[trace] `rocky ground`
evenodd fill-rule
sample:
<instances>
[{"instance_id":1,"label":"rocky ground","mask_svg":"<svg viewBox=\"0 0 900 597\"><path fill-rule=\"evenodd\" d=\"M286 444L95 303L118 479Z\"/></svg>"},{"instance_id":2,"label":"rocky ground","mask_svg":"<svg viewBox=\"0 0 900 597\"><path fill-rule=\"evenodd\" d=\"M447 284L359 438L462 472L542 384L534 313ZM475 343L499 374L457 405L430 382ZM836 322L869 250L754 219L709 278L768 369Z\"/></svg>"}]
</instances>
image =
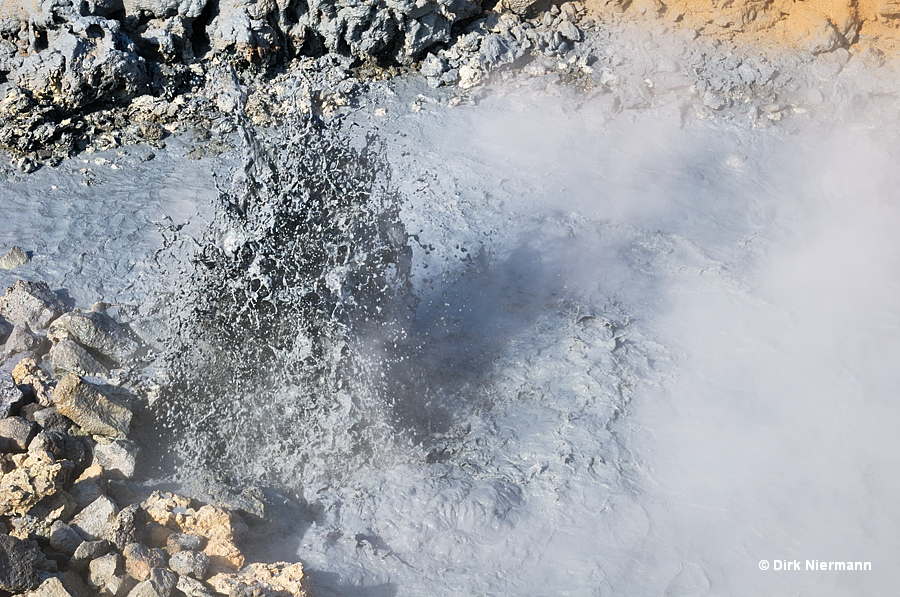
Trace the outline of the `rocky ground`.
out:
<instances>
[{"instance_id":1,"label":"rocky ground","mask_svg":"<svg viewBox=\"0 0 900 597\"><path fill-rule=\"evenodd\" d=\"M447 2L317 3L226 1L105 1L76 4L47 0L35 8L24 2L7 3L0 14L0 145L19 156L19 169L29 171L80 150L110 148L139 141L160 147L169 134L192 129L207 140L205 152L221 151L221 135L233 129L236 115L258 124L268 124L306 112L329 118L363 106L374 84L407 73L419 73L433 86L449 89L440 98L451 105L478 100L480 86L522 74L580 86L590 93L608 95L611 111L669 103L686 112L736 111L767 126L789 116L823 108L848 94L881 99L897 93L894 63L894 10L889 2L871 6L853 3L731 3L721 7L701 7L689 2L551 3L520 0L490 4L469 0ZM838 82L844 73L858 74L851 89Z\"/></svg>"},{"instance_id":2,"label":"rocky ground","mask_svg":"<svg viewBox=\"0 0 900 597\"><path fill-rule=\"evenodd\" d=\"M0 339L5 339L0 384L0 594L51 597L209 595L306 595L301 563L247 563L241 549L242 541L255 534L271 532L274 505L259 488L249 488L237 497L238 506L204 504L181 495L149 489L133 481L141 448L127 438L142 389L130 373L142 350L141 342L107 312L107 305L97 304L90 311L69 310L44 283L17 281L0 300ZM8 270L28 262L28 256L16 247L0 260L0 265Z\"/></svg>"}]
</instances>

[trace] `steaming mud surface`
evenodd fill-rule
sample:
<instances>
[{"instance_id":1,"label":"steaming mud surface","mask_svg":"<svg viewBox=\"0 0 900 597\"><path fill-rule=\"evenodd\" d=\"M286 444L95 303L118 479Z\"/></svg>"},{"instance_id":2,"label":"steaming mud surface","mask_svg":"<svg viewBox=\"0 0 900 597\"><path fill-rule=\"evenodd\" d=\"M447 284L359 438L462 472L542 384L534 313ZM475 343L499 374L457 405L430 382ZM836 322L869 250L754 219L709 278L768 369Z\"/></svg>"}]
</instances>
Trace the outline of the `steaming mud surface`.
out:
<instances>
[{"instance_id":1,"label":"steaming mud surface","mask_svg":"<svg viewBox=\"0 0 900 597\"><path fill-rule=\"evenodd\" d=\"M364 194L362 237L334 237L361 250L261 299L241 335L214 322L193 358L212 366L188 385L191 393L169 393L156 407L185 414L180 426L162 415L159 432L180 451L171 462L152 463L184 483L207 467L237 483L258 482L300 498L305 508L270 544L270 553L295 554L305 563L317 595L878 595L900 587L897 544L896 359L900 345L898 275L896 140L886 131L847 124L758 130L743 122L684 120L678 109L608 114L600 100L524 87L449 110L434 104L378 122L360 113L345 122L344 133L358 148L376 127L393 174L384 191ZM225 288L192 271L153 265L159 248L180 263L203 245L252 248L244 278L230 273L238 298L256 279L288 268L292 253L252 241L263 227L217 216L210 170L226 170L225 161L136 161L125 175L83 188L74 165L4 187L2 199L13 222L0 241L34 246L33 271L83 305L98 299L157 302L163 273L187 288ZM759 560L872 561L871 572L760 571ZM383 311L373 311L355 289L367 266L379 281L396 274ZM310 310L286 308L310 279L325 325L309 327ZM214 367L234 363L258 372L249 385ZM167 217L182 230L174 247L154 225ZM407 105L421 89L400 83L394 105ZM389 233L378 213L391 213L407 236ZM193 306L179 303L161 318L176 321ZM70 198L68 204L49 194L51 183ZM267 178L269 191L294 178ZM388 256L374 262L365 256L381 250Z\"/></svg>"}]
</instances>

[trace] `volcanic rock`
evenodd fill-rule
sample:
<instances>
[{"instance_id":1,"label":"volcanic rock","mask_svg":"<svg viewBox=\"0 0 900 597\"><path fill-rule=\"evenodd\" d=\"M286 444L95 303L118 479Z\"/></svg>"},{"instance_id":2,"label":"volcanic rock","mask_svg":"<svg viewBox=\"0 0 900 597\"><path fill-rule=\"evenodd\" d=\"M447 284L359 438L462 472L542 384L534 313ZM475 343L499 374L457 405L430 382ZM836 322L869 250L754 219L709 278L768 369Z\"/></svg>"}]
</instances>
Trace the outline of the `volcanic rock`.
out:
<instances>
[{"instance_id":1,"label":"volcanic rock","mask_svg":"<svg viewBox=\"0 0 900 597\"><path fill-rule=\"evenodd\" d=\"M44 452L36 452L27 454L20 467L0 477L0 515L15 514L25 514L43 498L51 496L61 489L73 466L70 462L55 462L51 454Z\"/></svg>"},{"instance_id":2,"label":"volcanic rock","mask_svg":"<svg viewBox=\"0 0 900 597\"><path fill-rule=\"evenodd\" d=\"M94 448L94 461L102 466L107 473L118 477L129 479L134 475L137 455L140 451L139 447L132 441L120 439L116 439L106 443L100 442Z\"/></svg>"},{"instance_id":3,"label":"volcanic rock","mask_svg":"<svg viewBox=\"0 0 900 597\"><path fill-rule=\"evenodd\" d=\"M35 435L28 445L29 452L42 451L51 453L56 460L69 460L78 467L82 467L87 464L87 457L88 453L83 442L78 438L59 430L50 430L46 429ZM82 472L77 469L76 474Z\"/></svg>"},{"instance_id":4,"label":"volcanic rock","mask_svg":"<svg viewBox=\"0 0 900 597\"><path fill-rule=\"evenodd\" d=\"M212 597L212 595L204 583L192 578L184 576L179 576L176 588L188 597Z\"/></svg>"},{"instance_id":5,"label":"volcanic rock","mask_svg":"<svg viewBox=\"0 0 900 597\"><path fill-rule=\"evenodd\" d=\"M34 334L29 327L28 324L23 322L15 325L6 341L5 348L5 354L9 356L25 352L34 351L38 351L41 347L43 343L43 339Z\"/></svg>"},{"instance_id":6,"label":"volcanic rock","mask_svg":"<svg viewBox=\"0 0 900 597\"><path fill-rule=\"evenodd\" d=\"M54 373L59 376L69 373L81 376L96 377L106 377L110 374L108 369L82 346L69 338L62 338L55 343L49 353L50 360Z\"/></svg>"},{"instance_id":7,"label":"volcanic rock","mask_svg":"<svg viewBox=\"0 0 900 597\"><path fill-rule=\"evenodd\" d=\"M31 329L45 329L54 319L62 314L65 307L45 282L34 282L19 280L13 286L6 288L6 295L0 299L0 315L13 324L27 323Z\"/></svg>"},{"instance_id":8,"label":"volcanic rock","mask_svg":"<svg viewBox=\"0 0 900 597\"><path fill-rule=\"evenodd\" d=\"M142 510L138 504L131 504L121 510L117 516L114 545L120 550L124 549L128 544L140 542L144 538L147 519L146 513Z\"/></svg>"},{"instance_id":9,"label":"volcanic rock","mask_svg":"<svg viewBox=\"0 0 900 597\"><path fill-rule=\"evenodd\" d=\"M27 263L31 260L26 253L18 246L13 246L0 260L0 269L11 270Z\"/></svg>"},{"instance_id":10,"label":"volcanic rock","mask_svg":"<svg viewBox=\"0 0 900 597\"><path fill-rule=\"evenodd\" d=\"M40 582L36 566L43 559L39 550L32 542L22 540L6 535L0 535L0 590L12 593L19 593L36 588Z\"/></svg>"},{"instance_id":11,"label":"volcanic rock","mask_svg":"<svg viewBox=\"0 0 900 597\"><path fill-rule=\"evenodd\" d=\"M47 407L34 411L30 418L45 431L57 431L65 433L72 425L72 421L57 412L56 407Z\"/></svg>"},{"instance_id":12,"label":"volcanic rock","mask_svg":"<svg viewBox=\"0 0 900 597\"><path fill-rule=\"evenodd\" d=\"M127 436L132 416L131 411L117 402L103 391L73 374L67 374L57 385L52 395L52 399L59 412L73 421L86 431L93 434L121 438Z\"/></svg>"},{"instance_id":13,"label":"volcanic rock","mask_svg":"<svg viewBox=\"0 0 900 597\"><path fill-rule=\"evenodd\" d=\"M290 564L285 561L272 564L253 563L249 565L238 573L220 573L211 577L207 582L218 594L230 595L243 584L245 590L250 589L246 594L257 595L261 597L303 597L308 595L305 585L305 575L301 563Z\"/></svg>"},{"instance_id":14,"label":"volcanic rock","mask_svg":"<svg viewBox=\"0 0 900 597\"><path fill-rule=\"evenodd\" d=\"M66 588L60 579L54 576L51 576L41 583L37 589L26 594L25 597L75 597Z\"/></svg>"},{"instance_id":15,"label":"volcanic rock","mask_svg":"<svg viewBox=\"0 0 900 597\"><path fill-rule=\"evenodd\" d=\"M247 531L247 526L235 512L207 505L195 511L191 510L176 516L176 521L184 533L203 535L207 540L207 544L203 551L209 558L211 565L225 567L233 569L240 569L244 563L244 556L237 547L235 541Z\"/></svg>"},{"instance_id":16,"label":"volcanic rock","mask_svg":"<svg viewBox=\"0 0 900 597\"><path fill-rule=\"evenodd\" d=\"M30 388L39 404L46 407L51 406L52 385L46 373L39 367L33 358L24 358L13 369L11 373L12 379L19 387Z\"/></svg>"},{"instance_id":17,"label":"volcanic rock","mask_svg":"<svg viewBox=\"0 0 900 597\"><path fill-rule=\"evenodd\" d=\"M96 541L85 541L81 542L73 554L69 565L74 569L81 570L88 566L90 562L107 554L110 550L110 545L108 541L102 540Z\"/></svg>"},{"instance_id":18,"label":"volcanic rock","mask_svg":"<svg viewBox=\"0 0 900 597\"><path fill-rule=\"evenodd\" d=\"M25 403L26 399L22 392L14 382L12 376L8 373L4 371L0 371L0 418L5 418L17 413L20 406Z\"/></svg>"},{"instance_id":19,"label":"volcanic rock","mask_svg":"<svg viewBox=\"0 0 900 597\"><path fill-rule=\"evenodd\" d=\"M174 533L167 538L165 550L171 555L181 551L202 551L206 544L206 538L200 535L180 533Z\"/></svg>"},{"instance_id":20,"label":"volcanic rock","mask_svg":"<svg viewBox=\"0 0 900 597\"><path fill-rule=\"evenodd\" d=\"M89 586L95 589L102 590L106 588L112 578L118 573L121 566L121 557L116 553L111 553L90 561L88 568L89 569L88 580Z\"/></svg>"},{"instance_id":21,"label":"volcanic rock","mask_svg":"<svg viewBox=\"0 0 900 597\"><path fill-rule=\"evenodd\" d=\"M57 520L52 525L50 531L50 545L55 549L62 553L72 556L76 551L83 541L83 538L73 529L63 521Z\"/></svg>"},{"instance_id":22,"label":"volcanic rock","mask_svg":"<svg viewBox=\"0 0 900 597\"><path fill-rule=\"evenodd\" d=\"M123 554L125 561L125 569L127 574L139 581L147 581L150 577L151 569L156 568L165 567L167 558L165 552L159 549L146 547L138 543L132 543L124 547Z\"/></svg>"},{"instance_id":23,"label":"volcanic rock","mask_svg":"<svg viewBox=\"0 0 900 597\"><path fill-rule=\"evenodd\" d=\"M168 597L176 587L178 580L178 576L172 572L164 568L154 568L150 570L148 579L136 585L128 595L131 597Z\"/></svg>"},{"instance_id":24,"label":"volcanic rock","mask_svg":"<svg viewBox=\"0 0 900 597\"><path fill-rule=\"evenodd\" d=\"M68 524L88 541L105 540L112 542L115 538L117 508L109 498L102 496L95 500L75 516Z\"/></svg>"},{"instance_id":25,"label":"volcanic rock","mask_svg":"<svg viewBox=\"0 0 900 597\"><path fill-rule=\"evenodd\" d=\"M210 564L210 560L208 556L202 552L186 550L180 551L172 555L169 561L169 567L175 572L183 576L188 576L200 580L204 579Z\"/></svg>"},{"instance_id":26,"label":"volcanic rock","mask_svg":"<svg viewBox=\"0 0 900 597\"><path fill-rule=\"evenodd\" d=\"M0 438L6 439L8 447L20 450L25 450L37 430L36 424L21 417L15 416L0 419Z\"/></svg>"},{"instance_id":27,"label":"volcanic rock","mask_svg":"<svg viewBox=\"0 0 900 597\"><path fill-rule=\"evenodd\" d=\"M161 525L177 531L180 527L176 521L175 511L186 512L191 506L191 500L183 496L177 494L166 492L155 491L140 505L151 520Z\"/></svg>"},{"instance_id":28,"label":"volcanic rock","mask_svg":"<svg viewBox=\"0 0 900 597\"><path fill-rule=\"evenodd\" d=\"M92 465L86 469L76 480L70 489L69 492L75 501L79 509L84 508L99 498L104 495L103 490L104 481L102 476L103 470L99 465Z\"/></svg>"},{"instance_id":29,"label":"volcanic rock","mask_svg":"<svg viewBox=\"0 0 900 597\"><path fill-rule=\"evenodd\" d=\"M89 311L87 312L70 312L59 317L48 329L48 338L55 341L70 339L87 348L92 349L112 359L120 364L133 357L140 346L129 336L125 329L108 315L101 311Z\"/></svg>"}]
</instances>

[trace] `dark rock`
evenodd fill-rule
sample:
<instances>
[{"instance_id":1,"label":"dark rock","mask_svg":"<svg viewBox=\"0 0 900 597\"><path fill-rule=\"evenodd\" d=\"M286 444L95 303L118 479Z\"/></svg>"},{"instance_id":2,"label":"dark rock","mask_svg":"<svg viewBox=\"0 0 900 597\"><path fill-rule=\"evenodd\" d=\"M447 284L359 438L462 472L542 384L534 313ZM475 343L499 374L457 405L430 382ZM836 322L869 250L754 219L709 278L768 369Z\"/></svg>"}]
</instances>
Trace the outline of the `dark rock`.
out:
<instances>
[{"instance_id":1,"label":"dark rock","mask_svg":"<svg viewBox=\"0 0 900 597\"><path fill-rule=\"evenodd\" d=\"M65 589L75 597L94 597L94 593L87 585L80 575L74 571L62 571L58 576Z\"/></svg>"},{"instance_id":2,"label":"dark rock","mask_svg":"<svg viewBox=\"0 0 900 597\"><path fill-rule=\"evenodd\" d=\"M167 538L165 550L170 554L174 554L181 551L202 551L206 545L207 539L201 535L178 533L174 533Z\"/></svg>"},{"instance_id":3,"label":"dark rock","mask_svg":"<svg viewBox=\"0 0 900 597\"><path fill-rule=\"evenodd\" d=\"M20 450L25 450L37 430L37 425L33 422L17 416L0 419L0 437L8 439L9 447Z\"/></svg>"},{"instance_id":4,"label":"dark rock","mask_svg":"<svg viewBox=\"0 0 900 597\"><path fill-rule=\"evenodd\" d=\"M19 413L19 408L27 402L27 398L14 382L12 376L8 373L4 371L0 371L0 418L5 418Z\"/></svg>"},{"instance_id":5,"label":"dark rock","mask_svg":"<svg viewBox=\"0 0 900 597\"><path fill-rule=\"evenodd\" d=\"M82 537L73 529L69 525L57 519L52 525L50 531L50 545L55 549L69 556L73 555L83 541Z\"/></svg>"},{"instance_id":6,"label":"dark rock","mask_svg":"<svg viewBox=\"0 0 900 597\"><path fill-rule=\"evenodd\" d=\"M67 374L57 385L52 396L52 400L59 412L73 421L88 433L113 437L125 437L128 432L132 416L131 411L113 399L105 392L75 375Z\"/></svg>"},{"instance_id":7,"label":"dark rock","mask_svg":"<svg viewBox=\"0 0 900 597\"><path fill-rule=\"evenodd\" d=\"M13 329L13 325L6 321L0 316L0 342L5 342L8 337L11 333Z\"/></svg>"},{"instance_id":8,"label":"dark rock","mask_svg":"<svg viewBox=\"0 0 900 597\"><path fill-rule=\"evenodd\" d=\"M12 593L20 593L37 588L40 582L37 569L37 565L42 559L39 549L31 542L25 541L6 535L0 535L0 590Z\"/></svg>"},{"instance_id":9,"label":"dark rock","mask_svg":"<svg viewBox=\"0 0 900 597\"><path fill-rule=\"evenodd\" d=\"M114 543L119 550L124 550L127 545L141 542L143 538L147 519L146 513L142 509L139 504L132 504L121 510L117 516Z\"/></svg>"},{"instance_id":10,"label":"dark rock","mask_svg":"<svg viewBox=\"0 0 900 597\"><path fill-rule=\"evenodd\" d=\"M12 287L8 287L5 296L0 299L0 313L5 319L14 324L26 323L32 329L45 329L53 320L64 312L65 307L56 295L51 291L46 283L25 281L19 280Z\"/></svg>"},{"instance_id":11,"label":"dark rock","mask_svg":"<svg viewBox=\"0 0 900 597\"><path fill-rule=\"evenodd\" d=\"M67 432L72 425L71 420L60 414L55 407L47 407L36 411L31 418L45 431L50 431Z\"/></svg>"},{"instance_id":12,"label":"dark rock","mask_svg":"<svg viewBox=\"0 0 900 597\"><path fill-rule=\"evenodd\" d=\"M35 419L35 414L46 408L38 403L32 402L22 406L20 409L19 415L27 420L37 422ZM42 427L39 423L39 427Z\"/></svg>"},{"instance_id":13,"label":"dark rock","mask_svg":"<svg viewBox=\"0 0 900 597\"><path fill-rule=\"evenodd\" d=\"M170 569L182 576L188 576L200 580L204 579L209 567L209 558L205 553L198 551L179 551L171 556L169 563Z\"/></svg>"},{"instance_id":14,"label":"dark rock","mask_svg":"<svg viewBox=\"0 0 900 597\"><path fill-rule=\"evenodd\" d=\"M80 473L86 465L88 460L88 452L82 440L62 431L50 430L44 430L34 436L28 446L29 452L39 450L49 452L58 460L68 460L76 464L76 475Z\"/></svg>"}]
</instances>

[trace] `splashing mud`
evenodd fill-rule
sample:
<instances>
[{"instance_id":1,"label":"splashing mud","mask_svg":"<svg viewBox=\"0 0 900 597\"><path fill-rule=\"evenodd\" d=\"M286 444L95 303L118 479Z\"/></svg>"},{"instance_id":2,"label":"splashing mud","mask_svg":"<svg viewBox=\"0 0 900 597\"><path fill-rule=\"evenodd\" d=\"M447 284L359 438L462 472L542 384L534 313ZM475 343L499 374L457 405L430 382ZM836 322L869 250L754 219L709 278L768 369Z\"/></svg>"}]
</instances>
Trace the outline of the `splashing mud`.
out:
<instances>
[{"instance_id":1,"label":"splashing mud","mask_svg":"<svg viewBox=\"0 0 900 597\"><path fill-rule=\"evenodd\" d=\"M218 216L200 243L194 275L176 300L189 308L174 314L180 332L166 359L175 383L168 388L158 416L180 441L176 449L182 471L208 470L239 482L251 480L290 488L304 473L307 460L328 461L336 471L340 461L367 458L368 439L363 422L346 432L354 436L343 449L330 444L332 433L324 433L322 427L344 425L351 403L345 370L353 370L355 379L362 377L361 364L348 357L350 342L375 324L383 328L403 313L402 292L408 280L410 250L398 214L399 205L377 142L371 137L360 151L350 147L329 129L309 121L281 132L282 138L261 143L250 135L244 170L220 196Z\"/></svg>"}]
</instances>

